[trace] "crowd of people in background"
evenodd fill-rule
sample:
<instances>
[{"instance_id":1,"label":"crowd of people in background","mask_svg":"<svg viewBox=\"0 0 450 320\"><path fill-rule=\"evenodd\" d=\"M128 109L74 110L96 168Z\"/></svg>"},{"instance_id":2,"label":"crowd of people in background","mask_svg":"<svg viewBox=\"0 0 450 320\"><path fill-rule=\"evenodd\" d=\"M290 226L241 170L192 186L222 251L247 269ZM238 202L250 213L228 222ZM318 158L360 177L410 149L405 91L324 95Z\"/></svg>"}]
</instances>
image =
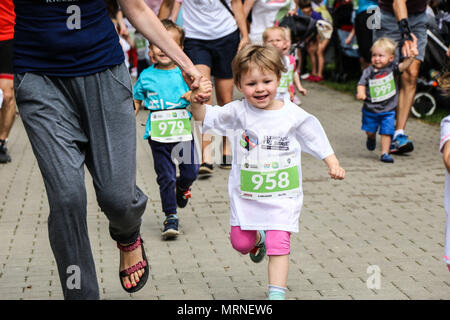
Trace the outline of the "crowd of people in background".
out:
<instances>
[{"instance_id":1,"label":"crowd of people in background","mask_svg":"<svg viewBox=\"0 0 450 320\"><path fill-rule=\"evenodd\" d=\"M286 163L275 171L281 176L277 191L252 192L246 184L261 178L246 167L241 167L242 159L251 158L253 148L284 150L280 139L279 145L264 146L253 130L264 131L264 109L275 111L276 129L281 129L286 121L285 138L294 132L292 150L308 152L327 163L331 178L341 180L346 176L318 120L300 108L301 100L297 94L308 95L301 81L321 82L326 78L327 51L333 46L343 54L357 59L360 69L356 97L363 101L362 129L367 135L366 148L371 151L376 148L376 134L381 134L380 161L393 164L392 154L413 152L414 144L405 131L427 42L427 20L438 4L424 0L276 0L158 0L132 1L98 0L79 3L92 27L83 29L75 23L73 28L82 29L80 36L74 37L65 21L67 4L52 4L63 36L73 40L73 52L43 45L45 41L33 38L29 32L35 30L29 11L47 20L43 7L31 1L18 1L15 10L12 0L0 3L0 101L0 163L11 162L6 145L16 113L15 89L18 107L44 179L51 209L49 223L50 242L56 259L65 299L98 299L99 291L86 226L85 163L93 176L99 205L110 221L110 233L120 251L120 282L125 291L134 292L142 288L148 278L149 268L140 232L141 219L148 199L136 184L136 157L135 116L142 107L149 110L145 135L151 149L165 219L161 233L164 239L173 239L179 235L177 208L185 208L191 195L191 187L198 175L212 176L217 162L222 169L230 170L231 240L233 247L256 262L269 255L269 299L285 299L290 232L297 232L301 203L301 174L298 154L279 155ZM292 43L292 30L279 26L286 16L302 16L312 20L319 30L299 43ZM84 268L82 290L75 292L66 288L67 266L76 264ZM190 124L192 116L203 124L200 143L201 151L197 160L193 131ZM243 130L240 142L243 154L237 154L225 130L230 128ZM449 134L443 134L441 150L448 170L448 148L444 146ZM211 143L218 137L221 141L221 155L212 154ZM255 216L257 210L278 214L265 220ZM448 88L449 70L442 72L439 83ZM180 145L178 167L180 174L177 178L173 155ZM232 102L235 88L241 92L245 99ZM449 264L449 236L447 231L445 261ZM268 206L253 199L272 196ZM56 33L46 41L53 44L61 41ZM448 13L440 21L450 26ZM207 129L219 131L221 135L213 137ZM212 107L212 90L215 90L216 106ZM295 196L278 201L285 193ZM48 117L38 117L38 107ZM57 105L48 105L47 100L59 101ZM55 125L61 118L67 119L63 124ZM270 187L261 181L256 187ZM244 173L249 181L238 180ZM61 133L54 128L67 126ZM75 95L73 99L67 98L66 92ZM89 121L78 123L78 116ZM185 109L192 104L192 114ZM54 53L57 59L46 59ZM443 132L447 133L448 117ZM299 181L300 185L285 183Z\"/></svg>"}]
</instances>

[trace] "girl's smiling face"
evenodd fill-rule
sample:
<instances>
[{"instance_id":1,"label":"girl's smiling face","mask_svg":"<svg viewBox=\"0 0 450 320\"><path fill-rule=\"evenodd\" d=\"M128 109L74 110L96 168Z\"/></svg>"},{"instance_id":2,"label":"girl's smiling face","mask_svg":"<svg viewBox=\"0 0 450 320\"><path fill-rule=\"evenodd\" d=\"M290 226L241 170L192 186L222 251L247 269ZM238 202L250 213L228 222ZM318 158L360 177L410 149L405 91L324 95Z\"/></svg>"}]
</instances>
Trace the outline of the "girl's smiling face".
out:
<instances>
[{"instance_id":1,"label":"girl's smiling face","mask_svg":"<svg viewBox=\"0 0 450 320\"><path fill-rule=\"evenodd\" d=\"M256 108L270 110L277 110L283 108L283 102L274 99L276 95L278 85L280 80L276 74L270 70L266 69L262 69L256 66L251 66L246 73L242 74L238 88L239 90L250 103Z\"/></svg>"}]
</instances>

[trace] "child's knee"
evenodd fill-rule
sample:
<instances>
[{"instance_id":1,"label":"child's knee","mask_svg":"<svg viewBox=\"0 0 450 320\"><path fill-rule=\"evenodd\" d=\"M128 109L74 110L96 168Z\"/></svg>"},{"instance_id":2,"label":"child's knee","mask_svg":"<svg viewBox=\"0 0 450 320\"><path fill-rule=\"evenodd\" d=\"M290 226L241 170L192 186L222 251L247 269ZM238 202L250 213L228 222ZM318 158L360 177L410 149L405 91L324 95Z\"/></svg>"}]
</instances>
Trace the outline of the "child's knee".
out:
<instances>
[{"instance_id":1,"label":"child's knee","mask_svg":"<svg viewBox=\"0 0 450 320\"><path fill-rule=\"evenodd\" d=\"M241 230L239 226L231 226L230 239L233 248L240 253L245 254L249 253L255 246L256 240L256 232L258 231L252 230Z\"/></svg>"},{"instance_id":2,"label":"child's knee","mask_svg":"<svg viewBox=\"0 0 450 320\"><path fill-rule=\"evenodd\" d=\"M267 230L266 235L265 242L267 255L286 255L290 254L290 232L277 230Z\"/></svg>"}]
</instances>

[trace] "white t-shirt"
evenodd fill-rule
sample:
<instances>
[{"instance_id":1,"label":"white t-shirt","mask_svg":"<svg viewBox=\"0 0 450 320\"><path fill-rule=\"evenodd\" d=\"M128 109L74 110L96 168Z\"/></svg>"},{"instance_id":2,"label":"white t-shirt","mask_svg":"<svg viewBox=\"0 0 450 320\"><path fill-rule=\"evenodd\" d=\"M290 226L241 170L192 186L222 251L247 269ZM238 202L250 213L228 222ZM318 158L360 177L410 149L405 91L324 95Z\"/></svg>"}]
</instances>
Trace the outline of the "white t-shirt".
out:
<instances>
[{"instance_id":1,"label":"white t-shirt","mask_svg":"<svg viewBox=\"0 0 450 320\"><path fill-rule=\"evenodd\" d=\"M219 0L184 0L182 5L183 23L183 28L186 34L186 38L189 38L205 40L213 40L221 38L228 35L237 30L237 22L231 14ZM231 10L231 0L226 0L226 1Z\"/></svg>"},{"instance_id":2,"label":"white t-shirt","mask_svg":"<svg viewBox=\"0 0 450 320\"><path fill-rule=\"evenodd\" d=\"M249 37L252 43L257 44L263 44L262 35L265 29L274 25L276 21L281 21L287 13L289 11L295 9L295 2L292 0L256 0L252 8L252 22L250 28L250 32Z\"/></svg>"},{"instance_id":3,"label":"white t-shirt","mask_svg":"<svg viewBox=\"0 0 450 320\"><path fill-rule=\"evenodd\" d=\"M303 200L301 162L301 151L307 152L319 159L323 159L332 154L333 150L319 120L285 98L283 109L277 110L266 110L255 108L244 99L238 101L234 101L222 107L214 106L207 106L203 127L203 132L227 136L232 146L233 163L228 182L228 189L231 209L230 222L231 226L239 226L244 230L282 230L290 232L298 232L298 222ZM241 163L256 161L265 161L291 156L292 164L297 164L300 190L295 197L276 199L253 200L242 198L241 193ZM255 147L249 151L242 146L242 135L246 129L253 141L258 141Z\"/></svg>"},{"instance_id":4,"label":"white t-shirt","mask_svg":"<svg viewBox=\"0 0 450 320\"><path fill-rule=\"evenodd\" d=\"M445 176L444 199L444 206L446 213L446 232L444 254L444 261L448 264L450 264L450 175L446 169L445 171ZM446 117L441 121L441 131L440 150L442 154L443 148L445 144L450 138L450 115Z\"/></svg>"},{"instance_id":5,"label":"white t-shirt","mask_svg":"<svg viewBox=\"0 0 450 320\"><path fill-rule=\"evenodd\" d=\"M295 59L293 56L283 55L283 60L285 68L286 66L287 71L283 73L282 73L279 86L277 88L277 93L275 99L279 100L290 99L290 91L289 93L290 87L294 82L295 64Z\"/></svg>"}]
</instances>

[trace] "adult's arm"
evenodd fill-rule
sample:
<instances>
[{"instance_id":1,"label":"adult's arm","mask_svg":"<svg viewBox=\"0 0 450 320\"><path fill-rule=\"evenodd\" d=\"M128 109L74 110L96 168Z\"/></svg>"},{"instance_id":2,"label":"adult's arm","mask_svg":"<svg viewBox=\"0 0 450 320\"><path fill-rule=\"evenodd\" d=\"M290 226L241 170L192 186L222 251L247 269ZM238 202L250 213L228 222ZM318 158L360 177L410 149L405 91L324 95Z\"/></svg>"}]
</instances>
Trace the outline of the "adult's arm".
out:
<instances>
[{"instance_id":1,"label":"adult's arm","mask_svg":"<svg viewBox=\"0 0 450 320\"><path fill-rule=\"evenodd\" d=\"M185 80L191 88L197 88L202 77L201 73L195 66L169 34L153 11L145 4L143 0L119 0L122 9L124 14L137 30L152 43L158 47L179 66L186 75Z\"/></svg>"},{"instance_id":2,"label":"adult's arm","mask_svg":"<svg viewBox=\"0 0 450 320\"><path fill-rule=\"evenodd\" d=\"M256 1L257 0L245 0L244 5L243 3L244 17L247 18L250 11L254 5Z\"/></svg>"},{"instance_id":3,"label":"adult's arm","mask_svg":"<svg viewBox=\"0 0 450 320\"><path fill-rule=\"evenodd\" d=\"M397 21L399 22L403 20L408 18L408 13L406 3L407 0L393 0L393 10ZM406 40L403 42L402 51L402 55L408 58L411 54L411 49L413 46L413 41L411 40Z\"/></svg>"},{"instance_id":4,"label":"adult's arm","mask_svg":"<svg viewBox=\"0 0 450 320\"><path fill-rule=\"evenodd\" d=\"M159 19L165 19L170 17L171 16L171 12L174 4L174 0L163 0L160 7L158 14Z\"/></svg>"},{"instance_id":5,"label":"adult's arm","mask_svg":"<svg viewBox=\"0 0 450 320\"><path fill-rule=\"evenodd\" d=\"M231 3L231 8L234 14L234 16L241 34L241 39L239 44L238 51L250 42L248 35L248 33L246 21L246 17L241 0L232 0Z\"/></svg>"}]
</instances>

